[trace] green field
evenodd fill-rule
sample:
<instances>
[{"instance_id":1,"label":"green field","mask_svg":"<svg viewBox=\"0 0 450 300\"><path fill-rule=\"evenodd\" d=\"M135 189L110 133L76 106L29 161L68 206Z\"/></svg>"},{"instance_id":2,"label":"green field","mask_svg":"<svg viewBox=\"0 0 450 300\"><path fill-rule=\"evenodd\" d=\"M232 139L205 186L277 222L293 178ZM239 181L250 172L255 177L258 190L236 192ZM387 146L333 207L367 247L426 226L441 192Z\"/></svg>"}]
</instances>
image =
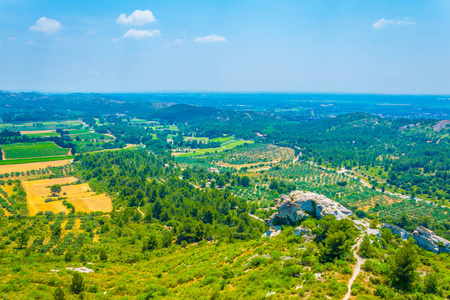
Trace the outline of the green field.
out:
<instances>
[{"instance_id":1,"label":"green field","mask_svg":"<svg viewBox=\"0 0 450 300\"><path fill-rule=\"evenodd\" d=\"M68 156L62 156L46 157L34 158L20 159L4 160L0 160L0 165L7 165L20 164L29 163L40 162L55 161L60 160L71 159L75 157L71 155L66 155Z\"/></svg>"},{"instance_id":2,"label":"green field","mask_svg":"<svg viewBox=\"0 0 450 300\"><path fill-rule=\"evenodd\" d=\"M29 137L47 137L56 136L60 136L60 134L55 132L46 132L42 133L27 134L23 134Z\"/></svg>"},{"instance_id":3,"label":"green field","mask_svg":"<svg viewBox=\"0 0 450 300\"><path fill-rule=\"evenodd\" d=\"M42 130L53 130L59 128L67 130L68 129L74 129L79 128L83 126L82 122L79 120L70 120L68 121L63 121L59 122L55 121L47 122L41 122L15 123L17 124L8 123L0 124L0 130L6 129L13 130L25 131Z\"/></svg>"},{"instance_id":4,"label":"green field","mask_svg":"<svg viewBox=\"0 0 450 300\"><path fill-rule=\"evenodd\" d=\"M178 157L183 157L196 156L208 154L213 153L217 153L235 148L235 147L240 146L246 144L251 144L255 143L252 141L240 140L236 140L238 141L233 141L223 145L222 147L214 148L200 149L196 149L195 151L178 155Z\"/></svg>"},{"instance_id":5,"label":"green field","mask_svg":"<svg viewBox=\"0 0 450 300\"><path fill-rule=\"evenodd\" d=\"M99 133L91 132L87 132L89 133L73 134L68 135L74 140L75 140L78 136L80 140L87 141L102 139L105 140L112 140L114 139L110 136L104 135Z\"/></svg>"},{"instance_id":6,"label":"green field","mask_svg":"<svg viewBox=\"0 0 450 300\"><path fill-rule=\"evenodd\" d=\"M71 130L69 131L69 135L71 135L86 134L90 132L90 130L88 129L81 129L79 130Z\"/></svg>"},{"instance_id":7,"label":"green field","mask_svg":"<svg viewBox=\"0 0 450 300\"><path fill-rule=\"evenodd\" d=\"M1 147L4 153L4 159L12 159L35 158L44 157L68 155L69 149L65 148L61 148L52 142L42 142L38 143L22 143L2 145Z\"/></svg>"},{"instance_id":8,"label":"green field","mask_svg":"<svg viewBox=\"0 0 450 300\"><path fill-rule=\"evenodd\" d=\"M224 137L211 139L211 142L216 142L225 143L230 141L234 139L234 136L228 136Z\"/></svg>"}]
</instances>

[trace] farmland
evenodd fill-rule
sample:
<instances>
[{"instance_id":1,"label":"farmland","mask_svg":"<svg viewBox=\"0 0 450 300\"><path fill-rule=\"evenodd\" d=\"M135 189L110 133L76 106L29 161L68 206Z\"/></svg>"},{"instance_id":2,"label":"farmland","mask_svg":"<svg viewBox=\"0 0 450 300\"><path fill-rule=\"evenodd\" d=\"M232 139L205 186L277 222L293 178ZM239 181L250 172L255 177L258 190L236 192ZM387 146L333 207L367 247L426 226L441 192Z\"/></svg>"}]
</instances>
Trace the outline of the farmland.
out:
<instances>
[{"instance_id":1,"label":"farmland","mask_svg":"<svg viewBox=\"0 0 450 300\"><path fill-rule=\"evenodd\" d=\"M34 131L20 131L21 135L25 135L29 137L44 137L59 136L60 134L55 132L55 130L38 130Z\"/></svg>"},{"instance_id":2,"label":"farmland","mask_svg":"<svg viewBox=\"0 0 450 300\"><path fill-rule=\"evenodd\" d=\"M18 159L33 158L42 157L59 156L66 155L70 154L70 149L62 148L59 147L52 142L42 142L38 143L28 143L6 144L1 146L4 154L4 159Z\"/></svg>"},{"instance_id":3,"label":"farmland","mask_svg":"<svg viewBox=\"0 0 450 300\"><path fill-rule=\"evenodd\" d=\"M37 162L17 164L7 165L0 165L0 174L2 174L14 172L27 173L33 170L37 171L38 170L42 170L47 169L51 167L59 167L67 165L71 163L73 161L70 159L63 159L65 160L60 160L44 162Z\"/></svg>"},{"instance_id":4,"label":"farmland","mask_svg":"<svg viewBox=\"0 0 450 300\"><path fill-rule=\"evenodd\" d=\"M30 215L35 215L39 212L43 212L50 211L54 213L64 212L68 214L69 210L63 203L63 200L65 200L70 203L75 207L75 211L90 212L99 211L108 212L112 210L112 204L110 198L103 194L96 195L95 193L91 192L88 184L84 183L77 183L78 179L74 177L62 177L64 178L46 179L23 182L24 188L27 194L27 202L28 210ZM49 187L53 185L62 185L62 190L59 197L52 196ZM52 201L46 201L46 199L51 199ZM66 199L58 200L61 197Z\"/></svg>"},{"instance_id":5,"label":"farmland","mask_svg":"<svg viewBox=\"0 0 450 300\"><path fill-rule=\"evenodd\" d=\"M79 120L70 120L66 121L60 121L38 122L27 122L18 124L6 123L0 124L0 130L7 129L11 130L28 131L41 131L54 130L59 128L64 129L72 129L70 128L76 129L82 127L83 123Z\"/></svg>"},{"instance_id":6,"label":"farmland","mask_svg":"<svg viewBox=\"0 0 450 300\"><path fill-rule=\"evenodd\" d=\"M56 161L60 160L64 160L62 161L73 159L74 156L68 155L67 156L63 156L45 157L34 158L20 159L4 160L0 160L0 166L9 165L27 164L32 163L43 163Z\"/></svg>"},{"instance_id":7,"label":"farmland","mask_svg":"<svg viewBox=\"0 0 450 300\"><path fill-rule=\"evenodd\" d=\"M225 151L230 151L230 150L240 146L245 146L255 143L252 141L250 141L239 139L233 136L229 136L227 137L219 138L208 140L211 142L216 142L221 144L221 146L212 148L192 149L181 149L173 150L172 154L178 157L186 157L199 156L208 154L219 153ZM189 138L188 136L187 140L206 141L203 139L198 137L196 138Z\"/></svg>"}]
</instances>

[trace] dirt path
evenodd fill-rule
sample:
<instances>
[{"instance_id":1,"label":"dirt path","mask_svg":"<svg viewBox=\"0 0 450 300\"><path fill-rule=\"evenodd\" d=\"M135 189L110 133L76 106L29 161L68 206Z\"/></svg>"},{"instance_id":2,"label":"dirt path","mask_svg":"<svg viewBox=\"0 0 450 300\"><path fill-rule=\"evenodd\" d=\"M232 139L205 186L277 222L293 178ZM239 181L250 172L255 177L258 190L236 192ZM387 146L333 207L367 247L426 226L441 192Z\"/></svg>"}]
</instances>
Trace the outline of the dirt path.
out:
<instances>
[{"instance_id":1,"label":"dirt path","mask_svg":"<svg viewBox=\"0 0 450 300\"><path fill-rule=\"evenodd\" d=\"M264 223L266 222L262 219L256 216L249 213L249 216L255 219Z\"/></svg>"},{"instance_id":2,"label":"dirt path","mask_svg":"<svg viewBox=\"0 0 450 300\"><path fill-rule=\"evenodd\" d=\"M141 217L145 217L145 215L140 209L140 207L138 207L138 212L143 216Z\"/></svg>"},{"instance_id":3,"label":"dirt path","mask_svg":"<svg viewBox=\"0 0 450 300\"><path fill-rule=\"evenodd\" d=\"M448 134L445 135L439 139L436 143L437 144L439 144L442 139L450 135Z\"/></svg>"},{"instance_id":4,"label":"dirt path","mask_svg":"<svg viewBox=\"0 0 450 300\"><path fill-rule=\"evenodd\" d=\"M361 266L366 260L357 254L359 248L362 241L362 237L361 237L353 248L354 252L353 251L354 256L357 260L357 262L353 270L353 274L348 284L348 291L346 295L344 296L343 300L347 300L350 298L351 294L351 288L355 280L359 274L361 269Z\"/></svg>"}]
</instances>

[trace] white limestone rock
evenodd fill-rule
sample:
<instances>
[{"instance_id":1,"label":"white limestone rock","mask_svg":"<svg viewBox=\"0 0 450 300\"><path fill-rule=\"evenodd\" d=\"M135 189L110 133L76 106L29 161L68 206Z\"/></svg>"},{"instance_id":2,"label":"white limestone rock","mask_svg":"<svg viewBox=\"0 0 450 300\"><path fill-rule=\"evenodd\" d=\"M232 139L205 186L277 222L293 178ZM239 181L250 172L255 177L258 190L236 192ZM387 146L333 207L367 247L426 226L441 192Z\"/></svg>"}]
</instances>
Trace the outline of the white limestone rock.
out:
<instances>
[{"instance_id":1,"label":"white limestone rock","mask_svg":"<svg viewBox=\"0 0 450 300\"><path fill-rule=\"evenodd\" d=\"M279 200L283 202L277 207L279 211L267 220L270 225L276 218L288 224L295 224L296 221L300 221L309 216L312 216L319 219L327 215L334 215L339 220L351 216L353 212L340 204L322 195L316 193L299 191L293 191L287 196L283 194Z\"/></svg>"}]
</instances>

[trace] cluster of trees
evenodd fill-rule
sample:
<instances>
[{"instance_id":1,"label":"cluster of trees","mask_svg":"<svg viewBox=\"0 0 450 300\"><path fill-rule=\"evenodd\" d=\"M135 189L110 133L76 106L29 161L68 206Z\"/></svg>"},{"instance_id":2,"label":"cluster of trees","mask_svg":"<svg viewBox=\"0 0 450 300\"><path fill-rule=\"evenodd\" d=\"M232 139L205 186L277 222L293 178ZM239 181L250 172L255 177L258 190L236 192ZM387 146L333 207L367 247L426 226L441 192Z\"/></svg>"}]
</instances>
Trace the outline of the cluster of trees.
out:
<instances>
[{"instance_id":1,"label":"cluster of trees","mask_svg":"<svg viewBox=\"0 0 450 300\"><path fill-rule=\"evenodd\" d=\"M288 194L293 191L296 190L296 185L292 182L286 182L282 180L279 181L275 179L274 179L270 182L269 187L269 189L273 190L278 192L278 194Z\"/></svg>"},{"instance_id":2,"label":"cluster of trees","mask_svg":"<svg viewBox=\"0 0 450 300\"><path fill-rule=\"evenodd\" d=\"M177 107L170 107L171 115L168 108L161 116L176 122L179 128L195 132L201 136L217 136L224 133L233 134L242 138L259 139L255 133L262 133L266 135L261 140L295 149L297 155L302 152L301 160L307 160L337 168L344 167L348 169L367 167L379 167L389 173L389 184L402 189L411 195L416 194L426 194L433 197L450 200L450 189L448 180L450 171L450 139L444 138L437 143L438 138L432 138L435 134L430 128L437 120L421 120L399 119L390 120L377 116L361 113L342 115L335 118L328 118L301 123L274 118L263 114L251 114L252 122L248 117L240 116L238 112L215 110L204 108L205 118L192 118L186 125L186 117L174 112ZM407 129L409 124L415 124L414 128L420 126L422 130ZM188 111L188 107L178 107L178 111ZM440 174L435 179L433 174Z\"/></svg>"},{"instance_id":3,"label":"cluster of trees","mask_svg":"<svg viewBox=\"0 0 450 300\"><path fill-rule=\"evenodd\" d=\"M21 135L20 131L16 131L5 129L4 130L0 132L0 137L6 137L4 138L13 137L21 136Z\"/></svg>"},{"instance_id":4,"label":"cluster of trees","mask_svg":"<svg viewBox=\"0 0 450 300\"><path fill-rule=\"evenodd\" d=\"M179 178L181 171L173 167L173 161L170 155L154 156L143 150L131 151L109 152L83 155L80 161L80 174L86 180L90 180L93 188L115 196L118 205L134 207L144 206L145 213L145 221L157 220L173 227L179 243L185 241L189 243L218 236L228 235L232 239L243 239L254 238L261 235L264 226L247 215L250 209L245 201L233 196L228 190L207 189L201 190L190 184L186 177L187 172L183 172L185 181ZM190 170L191 175L194 170ZM163 182L160 178L165 178Z\"/></svg>"}]
</instances>

